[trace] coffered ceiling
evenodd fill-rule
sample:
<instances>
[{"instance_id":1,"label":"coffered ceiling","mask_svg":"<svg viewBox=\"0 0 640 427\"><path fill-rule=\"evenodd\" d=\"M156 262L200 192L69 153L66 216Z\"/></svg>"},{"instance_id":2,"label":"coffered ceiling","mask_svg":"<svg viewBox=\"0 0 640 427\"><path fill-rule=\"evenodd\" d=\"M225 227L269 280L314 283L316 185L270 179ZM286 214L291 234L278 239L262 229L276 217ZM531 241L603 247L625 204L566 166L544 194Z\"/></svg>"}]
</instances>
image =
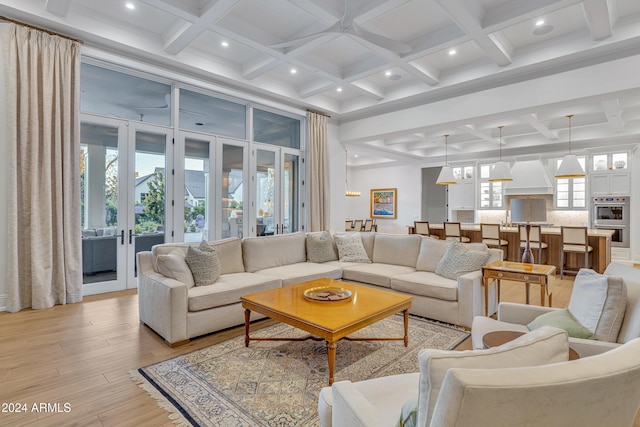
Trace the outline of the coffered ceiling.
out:
<instances>
[{"instance_id":1,"label":"coffered ceiling","mask_svg":"<svg viewBox=\"0 0 640 427\"><path fill-rule=\"evenodd\" d=\"M600 145L605 141L639 142L640 126L640 84L633 90L612 90L608 96L570 96L562 102L524 106L497 115L483 112L455 117L455 103L448 119L412 125L392 131L357 131L373 117L457 99L465 103L465 96L503 88L640 55L640 0L158 0L2 0L0 14L84 39L85 45L133 57L188 75L299 107L321 111L346 128L343 139L352 154L361 154L349 163L363 165L384 163L441 161L444 151L442 133L450 133L450 158L496 156L499 143L497 126L504 125L503 154L508 156L562 149L568 140L566 114L574 114L574 144L576 148ZM613 73L602 75L603 88L618 77Z\"/></svg>"}]
</instances>

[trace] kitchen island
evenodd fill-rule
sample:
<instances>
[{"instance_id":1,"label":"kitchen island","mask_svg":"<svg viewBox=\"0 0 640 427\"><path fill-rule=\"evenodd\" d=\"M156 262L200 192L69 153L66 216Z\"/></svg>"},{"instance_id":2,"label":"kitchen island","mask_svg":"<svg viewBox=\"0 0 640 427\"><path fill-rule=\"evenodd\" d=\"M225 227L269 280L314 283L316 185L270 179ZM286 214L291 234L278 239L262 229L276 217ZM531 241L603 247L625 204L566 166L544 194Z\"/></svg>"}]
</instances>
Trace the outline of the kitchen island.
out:
<instances>
[{"instance_id":1,"label":"kitchen island","mask_svg":"<svg viewBox=\"0 0 640 427\"><path fill-rule=\"evenodd\" d=\"M588 235L589 245L593 247L592 258L592 268L602 274L611 261L611 242L612 230L588 229ZM561 227L543 227L541 230L543 242L547 243L548 247L543 253L543 259L539 261L537 250L533 250L536 264L554 265L559 274L561 259ZM505 261L517 261L520 248L520 241L517 226L500 226L500 238L508 241L508 246L505 255ZM481 242L480 224L461 224L461 235L470 238L471 242ZM583 255L567 254L567 268L574 270L584 266L584 259ZM430 228L431 234L444 238L444 225L431 223ZM409 227L409 233L414 233L413 227Z\"/></svg>"}]
</instances>

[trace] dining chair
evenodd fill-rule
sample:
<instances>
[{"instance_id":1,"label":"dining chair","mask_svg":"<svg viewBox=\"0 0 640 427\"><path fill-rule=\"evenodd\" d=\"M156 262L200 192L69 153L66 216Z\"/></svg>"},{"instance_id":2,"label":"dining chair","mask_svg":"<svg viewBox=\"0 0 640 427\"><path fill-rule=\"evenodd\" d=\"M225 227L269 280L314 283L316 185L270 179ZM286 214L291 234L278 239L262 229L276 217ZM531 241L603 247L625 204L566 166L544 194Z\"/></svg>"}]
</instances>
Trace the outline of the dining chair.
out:
<instances>
[{"instance_id":1,"label":"dining chair","mask_svg":"<svg viewBox=\"0 0 640 427\"><path fill-rule=\"evenodd\" d=\"M543 250L548 248L548 244L541 240L541 225L530 225L529 240L530 245L530 249L533 251L537 250L538 254L537 258L538 264L543 264ZM518 224L519 234L519 242L520 240L518 255L518 262L521 262L522 258L523 251L526 246L526 225L522 224Z\"/></svg>"},{"instance_id":2,"label":"dining chair","mask_svg":"<svg viewBox=\"0 0 640 427\"><path fill-rule=\"evenodd\" d=\"M354 224L352 220L345 220L345 231L353 231Z\"/></svg>"},{"instance_id":3,"label":"dining chair","mask_svg":"<svg viewBox=\"0 0 640 427\"><path fill-rule=\"evenodd\" d=\"M489 224L481 223L481 235L482 243L490 247L506 250L507 244L508 246L508 241L500 238L500 224Z\"/></svg>"},{"instance_id":4,"label":"dining chair","mask_svg":"<svg viewBox=\"0 0 640 427\"><path fill-rule=\"evenodd\" d=\"M365 232L371 232L373 227L373 220L371 219L366 219L364 223L363 230Z\"/></svg>"},{"instance_id":5,"label":"dining chair","mask_svg":"<svg viewBox=\"0 0 640 427\"><path fill-rule=\"evenodd\" d=\"M429 222L427 221L414 221L414 229L416 234L418 234L428 236L432 238L439 239L439 236L434 234L430 234L430 229Z\"/></svg>"},{"instance_id":6,"label":"dining chair","mask_svg":"<svg viewBox=\"0 0 640 427\"><path fill-rule=\"evenodd\" d=\"M355 220L352 232L353 231L359 232L362 231L363 227L363 220Z\"/></svg>"},{"instance_id":7,"label":"dining chair","mask_svg":"<svg viewBox=\"0 0 640 427\"><path fill-rule=\"evenodd\" d=\"M561 249L560 278L562 279L565 272L577 273L579 269L573 270L569 270L565 268L566 258L566 254L571 253L580 254L584 254L584 268L591 268L589 261L589 254L593 251L593 247L588 245L588 240L587 227L563 226L561 228L561 237L562 245Z\"/></svg>"},{"instance_id":8,"label":"dining chair","mask_svg":"<svg viewBox=\"0 0 640 427\"><path fill-rule=\"evenodd\" d=\"M461 227L460 222L445 222L444 224L445 240L456 240L463 243L471 242L469 238L461 235Z\"/></svg>"}]
</instances>

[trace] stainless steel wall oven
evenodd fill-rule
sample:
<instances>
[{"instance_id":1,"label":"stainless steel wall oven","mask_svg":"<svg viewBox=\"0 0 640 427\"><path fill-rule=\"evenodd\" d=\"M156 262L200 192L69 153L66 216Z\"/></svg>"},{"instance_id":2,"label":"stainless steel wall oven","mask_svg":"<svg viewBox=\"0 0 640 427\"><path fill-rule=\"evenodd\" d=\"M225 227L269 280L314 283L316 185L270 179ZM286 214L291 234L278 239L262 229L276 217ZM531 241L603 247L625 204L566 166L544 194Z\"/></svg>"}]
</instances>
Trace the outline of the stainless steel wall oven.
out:
<instances>
[{"instance_id":1,"label":"stainless steel wall oven","mask_svg":"<svg viewBox=\"0 0 640 427\"><path fill-rule=\"evenodd\" d=\"M612 247L630 248L630 208L629 197L619 196L611 197L596 197L592 199L592 216L593 228L614 231L612 238Z\"/></svg>"}]
</instances>

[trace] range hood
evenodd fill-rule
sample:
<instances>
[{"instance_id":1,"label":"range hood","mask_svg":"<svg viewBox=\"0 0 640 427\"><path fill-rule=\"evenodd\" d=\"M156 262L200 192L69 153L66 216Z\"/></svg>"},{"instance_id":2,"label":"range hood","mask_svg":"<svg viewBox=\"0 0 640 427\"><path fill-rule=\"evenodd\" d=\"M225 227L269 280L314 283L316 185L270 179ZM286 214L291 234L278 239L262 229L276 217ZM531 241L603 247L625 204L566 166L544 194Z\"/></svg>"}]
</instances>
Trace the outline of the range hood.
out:
<instances>
[{"instance_id":1,"label":"range hood","mask_svg":"<svg viewBox=\"0 0 640 427\"><path fill-rule=\"evenodd\" d=\"M516 195L546 195L553 194L553 187L545 168L540 160L528 160L526 161L517 161L511 169L511 172L513 180L507 183L505 187L505 195L511 196Z\"/></svg>"}]
</instances>

